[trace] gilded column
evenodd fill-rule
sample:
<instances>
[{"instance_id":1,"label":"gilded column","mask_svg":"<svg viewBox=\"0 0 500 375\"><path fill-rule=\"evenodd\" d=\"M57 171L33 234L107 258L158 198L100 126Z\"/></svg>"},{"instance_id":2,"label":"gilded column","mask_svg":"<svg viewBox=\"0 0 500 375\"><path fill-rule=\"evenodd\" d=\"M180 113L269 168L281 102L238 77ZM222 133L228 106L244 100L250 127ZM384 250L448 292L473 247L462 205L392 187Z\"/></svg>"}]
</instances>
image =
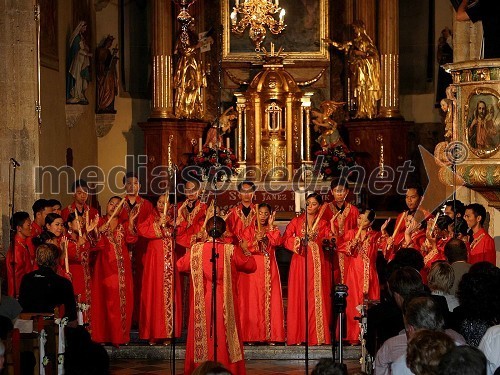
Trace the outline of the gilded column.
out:
<instances>
[{"instance_id":1,"label":"gilded column","mask_svg":"<svg viewBox=\"0 0 500 375\"><path fill-rule=\"evenodd\" d=\"M376 30L376 0L356 0L355 15L355 20L360 20L364 22L366 31L376 45L377 40Z\"/></svg>"},{"instance_id":2,"label":"gilded column","mask_svg":"<svg viewBox=\"0 0 500 375\"><path fill-rule=\"evenodd\" d=\"M381 60L381 74L382 96L379 116L386 118L398 118L402 117L399 111L399 15L398 0L379 0L379 49Z\"/></svg>"},{"instance_id":3,"label":"gilded column","mask_svg":"<svg viewBox=\"0 0 500 375\"><path fill-rule=\"evenodd\" d=\"M153 88L151 118L170 118L174 117L173 104L172 47L172 8L170 0L153 0L153 4L152 21L153 25L152 30L152 50Z\"/></svg>"},{"instance_id":4,"label":"gilded column","mask_svg":"<svg viewBox=\"0 0 500 375\"><path fill-rule=\"evenodd\" d=\"M233 94L237 97L237 102L236 106L238 114L237 138L236 145L236 153L238 161L242 164L246 164L246 152L244 152L244 148L243 143L246 142L245 130L246 126L245 118L246 114L246 99L242 93L237 92Z\"/></svg>"}]
</instances>

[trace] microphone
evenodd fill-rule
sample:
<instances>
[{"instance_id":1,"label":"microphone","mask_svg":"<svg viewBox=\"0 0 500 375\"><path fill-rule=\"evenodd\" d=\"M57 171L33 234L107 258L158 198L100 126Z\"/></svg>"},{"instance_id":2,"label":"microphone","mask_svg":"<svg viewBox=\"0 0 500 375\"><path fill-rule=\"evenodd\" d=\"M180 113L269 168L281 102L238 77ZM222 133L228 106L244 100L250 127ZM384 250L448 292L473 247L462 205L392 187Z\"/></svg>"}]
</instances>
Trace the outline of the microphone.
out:
<instances>
[{"instance_id":1,"label":"microphone","mask_svg":"<svg viewBox=\"0 0 500 375\"><path fill-rule=\"evenodd\" d=\"M21 166L19 162L15 159L14 158L10 158L10 160L14 167L19 167Z\"/></svg>"}]
</instances>

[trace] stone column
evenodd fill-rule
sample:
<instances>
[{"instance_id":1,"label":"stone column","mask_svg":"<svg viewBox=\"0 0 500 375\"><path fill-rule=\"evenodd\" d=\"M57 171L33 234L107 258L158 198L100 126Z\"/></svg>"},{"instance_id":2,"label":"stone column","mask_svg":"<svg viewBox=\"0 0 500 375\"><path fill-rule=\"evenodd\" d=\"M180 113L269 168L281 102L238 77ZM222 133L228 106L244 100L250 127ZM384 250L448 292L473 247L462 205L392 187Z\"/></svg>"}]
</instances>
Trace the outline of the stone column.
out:
<instances>
[{"instance_id":1,"label":"stone column","mask_svg":"<svg viewBox=\"0 0 500 375\"><path fill-rule=\"evenodd\" d=\"M152 36L152 50L153 88L151 118L174 118L173 102L172 45L172 4L170 0L153 0L152 13Z\"/></svg>"},{"instance_id":2,"label":"stone column","mask_svg":"<svg viewBox=\"0 0 500 375\"><path fill-rule=\"evenodd\" d=\"M385 118L400 118L402 117L399 111L399 15L398 0L379 0L379 51L381 59L381 76L382 96L379 116Z\"/></svg>"},{"instance_id":3,"label":"stone column","mask_svg":"<svg viewBox=\"0 0 500 375\"><path fill-rule=\"evenodd\" d=\"M358 0L356 3L355 20L360 20L364 22L366 31L376 45L377 36L375 31L376 29L376 0Z\"/></svg>"},{"instance_id":4,"label":"stone column","mask_svg":"<svg viewBox=\"0 0 500 375\"><path fill-rule=\"evenodd\" d=\"M37 63L36 22L34 18L34 1L0 1L0 69L0 88L0 107L2 111L0 118L0 189L2 196L0 203L0 247L7 251L9 243L9 234L11 210L10 203L13 181L9 181L9 174L12 180L12 166L8 159L14 158L22 165L17 168L14 197L15 211L24 211L31 213L31 206L36 199L40 187L36 183L37 174L35 170L39 163L39 135L38 118L35 105L37 100ZM52 124L42 122L40 130L44 131L44 125L48 127ZM42 119L43 117L43 100L42 102ZM64 67L64 61L59 63Z\"/></svg>"}]
</instances>

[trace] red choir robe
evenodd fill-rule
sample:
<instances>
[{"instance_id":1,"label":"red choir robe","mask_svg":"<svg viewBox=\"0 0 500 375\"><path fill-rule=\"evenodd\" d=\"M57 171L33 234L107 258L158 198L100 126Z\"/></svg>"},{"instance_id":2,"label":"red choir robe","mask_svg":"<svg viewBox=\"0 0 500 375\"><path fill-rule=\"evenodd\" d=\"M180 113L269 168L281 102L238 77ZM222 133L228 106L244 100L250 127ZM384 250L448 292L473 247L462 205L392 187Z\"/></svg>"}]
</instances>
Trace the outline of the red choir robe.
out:
<instances>
[{"instance_id":1,"label":"red choir robe","mask_svg":"<svg viewBox=\"0 0 500 375\"><path fill-rule=\"evenodd\" d=\"M193 209L190 212L187 207L187 201L178 205L177 224L177 234L176 239L177 245L182 247L179 255L184 255L186 249L190 247L193 236L199 233L203 227L207 213L207 205L199 200L197 200Z\"/></svg>"},{"instance_id":2,"label":"red choir robe","mask_svg":"<svg viewBox=\"0 0 500 375\"><path fill-rule=\"evenodd\" d=\"M380 300L380 289L376 265L377 254L379 246L380 233L369 229L363 241L356 244L354 241L357 231L356 229L345 232L344 241L339 247L339 252L345 253L349 258L349 267L346 273L346 279L345 283L348 287L348 291L346 311L347 327L346 339L351 342L356 342L360 341L360 330L359 321L355 320L360 314L357 307L363 304L365 297L371 300Z\"/></svg>"},{"instance_id":3,"label":"red choir robe","mask_svg":"<svg viewBox=\"0 0 500 375\"><path fill-rule=\"evenodd\" d=\"M129 232L128 228L119 223L114 230L108 229L100 235L96 246L97 254L92 281L91 328L92 339L97 342L104 343L111 343L116 346L129 343L133 308L133 288L131 263L127 243L133 243L137 238L134 234ZM99 220L98 228L106 222L107 216Z\"/></svg>"},{"instance_id":4,"label":"red choir robe","mask_svg":"<svg viewBox=\"0 0 500 375\"><path fill-rule=\"evenodd\" d=\"M38 236L42 233L43 229L43 228L34 221L33 220L32 225L31 237L36 237Z\"/></svg>"},{"instance_id":5,"label":"red choir robe","mask_svg":"<svg viewBox=\"0 0 500 375\"><path fill-rule=\"evenodd\" d=\"M254 203L250 205L251 210L247 217L245 216L242 210L243 206L240 202L239 204L231 209L225 221L226 221L227 232L231 233L233 236L233 243L236 244L241 241L246 240L249 245L248 251L252 251L250 248L254 242L255 237L251 237L251 233L244 230L250 226L255 226L257 215L257 207Z\"/></svg>"},{"instance_id":6,"label":"red choir robe","mask_svg":"<svg viewBox=\"0 0 500 375\"><path fill-rule=\"evenodd\" d=\"M246 374L245 367L238 307L238 294L237 286L238 272L250 273L256 271L256 263L254 257L244 255L239 247L221 242L216 242L216 250L219 255L217 262L216 304L216 326L218 343L217 350L217 361L221 363L234 374ZM214 360L214 345L213 338L210 334L212 297L212 264L211 260L213 244L211 240L206 242L194 244L184 256L178 260L177 265L180 272L191 272L190 308L186 349L184 373L190 375L203 361Z\"/></svg>"},{"instance_id":7,"label":"red choir robe","mask_svg":"<svg viewBox=\"0 0 500 375\"><path fill-rule=\"evenodd\" d=\"M240 321L242 330L241 337L243 342L285 342L283 305L280 276L276 260L275 249L281 242L281 235L278 227L273 227L266 230L267 243L254 240L249 249L254 257L257 267L254 273L246 274L240 273L238 281ZM256 227L249 225L245 231L244 238L255 238Z\"/></svg>"},{"instance_id":8,"label":"red choir robe","mask_svg":"<svg viewBox=\"0 0 500 375\"><path fill-rule=\"evenodd\" d=\"M438 240L437 239L436 248L433 249L431 245L426 241L424 241L420 249L422 254L424 258L424 268L421 272L424 281L427 282L427 276L434 263L438 261L446 261L446 258L444 254L444 248L446 244L450 239L448 238L442 238Z\"/></svg>"},{"instance_id":9,"label":"red choir robe","mask_svg":"<svg viewBox=\"0 0 500 375\"><path fill-rule=\"evenodd\" d=\"M423 239L420 234L418 237L412 238L412 242L404 247L406 224L405 219L409 211L404 211L397 216L395 224L395 231L398 226L398 232L393 234L394 240L392 246L388 246L384 243L384 252L385 258L389 261L393 259L397 251L402 247L412 248L416 249L420 251L421 246L425 240L425 229L423 232ZM426 221L430 221L429 220L434 217L428 212L424 210L420 210L424 216ZM415 217L415 211L411 214Z\"/></svg>"},{"instance_id":10,"label":"red choir robe","mask_svg":"<svg viewBox=\"0 0 500 375\"><path fill-rule=\"evenodd\" d=\"M329 223L325 220L321 219L313 232L309 231L309 239L307 253L308 291L309 345L329 344L331 340L330 330L331 314L331 298L330 294L332 285L331 262L322 250L322 240L332 236ZM287 345L293 345L305 342L306 333L305 314L305 256L296 252L296 243L305 237L305 214L293 218L288 225L283 236L283 246L294 252L290 265L288 288L287 333Z\"/></svg>"},{"instance_id":11,"label":"red choir robe","mask_svg":"<svg viewBox=\"0 0 500 375\"><path fill-rule=\"evenodd\" d=\"M171 229L161 227L159 214L155 212L147 219L137 225L138 235L148 239L147 250L143 260L144 268L140 301L139 328L139 337L151 341L172 338L174 329L174 305L175 307L175 337L180 337L182 326L182 288L180 276L176 266L177 258L172 244Z\"/></svg>"},{"instance_id":12,"label":"red choir robe","mask_svg":"<svg viewBox=\"0 0 500 375\"><path fill-rule=\"evenodd\" d=\"M133 321L135 326L138 322L139 318L140 305L141 287L143 275L143 257L146 252L148 239L142 237L138 237L137 241L127 244L131 254L134 295L133 308ZM128 227L128 218L133 211L134 215L138 209L138 214L135 221L136 226L146 220L155 210L151 202L150 201L139 196L137 196L134 205L131 204L128 195L127 195L119 214L119 221Z\"/></svg>"},{"instance_id":13,"label":"red choir robe","mask_svg":"<svg viewBox=\"0 0 500 375\"><path fill-rule=\"evenodd\" d=\"M473 240L470 246L469 258L468 260L470 264L474 264L479 262L486 261L496 265L496 256L495 243L492 237L488 234L484 228L481 228L479 231L473 234Z\"/></svg>"},{"instance_id":14,"label":"red choir robe","mask_svg":"<svg viewBox=\"0 0 500 375\"><path fill-rule=\"evenodd\" d=\"M6 261L8 281L8 295L17 298L22 280L25 274L32 272L34 269L34 265L32 255L34 252L33 246L30 238L22 238L18 233L14 237L14 243L9 248L6 255Z\"/></svg>"},{"instance_id":15,"label":"red choir robe","mask_svg":"<svg viewBox=\"0 0 500 375\"><path fill-rule=\"evenodd\" d=\"M337 234L338 242L342 242L342 236L348 231L357 227L357 221L359 214L357 207L349 203L344 203L344 209L337 217L334 222L335 230L334 235ZM334 264L339 266L334 268L338 271L335 276L335 283L345 283L345 273L349 266L348 262L350 258L345 256L344 252L334 252ZM331 218L337 214L339 210L338 209L334 202L329 202L325 211L323 217L329 224L331 219ZM339 216L344 217L344 226L342 232L339 231Z\"/></svg>"},{"instance_id":16,"label":"red choir robe","mask_svg":"<svg viewBox=\"0 0 500 375\"><path fill-rule=\"evenodd\" d=\"M83 205L83 211L78 211L75 202L73 202L62 210L61 212L61 216L63 219L65 223L70 213L74 213L76 209L79 216L81 216L85 217L85 216L88 211L89 219L89 220L93 220L98 214L98 211L94 208L86 204ZM83 231L84 227L82 227Z\"/></svg>"},{"instance_id":17,"label":"red choir robe","mask_svg":"<svg viewBox=\"0 0 500 375\"><path fill-rule=\"evenodd\" d=\"M71 282L72 282L75 295L80 303L91 304L91 277L89 261L90 245L88 241L82 245L78 245L77 240L75 240L70 237L68 240L68 257L69 271L71 275ZM64 259L61 266L64 270Z\"/></svg>"}]
</instances>

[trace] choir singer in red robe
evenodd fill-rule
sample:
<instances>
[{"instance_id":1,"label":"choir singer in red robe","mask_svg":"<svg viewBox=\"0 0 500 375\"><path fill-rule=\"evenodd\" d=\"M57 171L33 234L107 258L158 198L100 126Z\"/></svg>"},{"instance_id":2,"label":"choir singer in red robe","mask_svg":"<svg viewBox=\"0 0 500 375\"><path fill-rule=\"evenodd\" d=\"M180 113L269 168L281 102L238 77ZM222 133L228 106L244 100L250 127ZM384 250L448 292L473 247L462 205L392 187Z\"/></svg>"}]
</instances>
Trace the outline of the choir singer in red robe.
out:
<instances>
[{"instance_id":1,"label":"choir singer in red robe","mask_svg":"<svg viewBox=\"0 0 500 375\"><path fill-rule=\"evenodd\" d=\"M189 375L202 363L208 360L215 360L221 363L234 374L246 374L245 367L238 308L238 294L237 285L238 271L248 273L255 272L256 268L255 260L249 252L231 244L223 243L219 239L226 230L223 218L217 217L208 219L207 231L211 237L206 243L196 243L177 263L180 272L191 272L190 309L184 373ZM216 301L213 305L212 255L214 245L217 256L216 261L216 275L217 279L215 291ZM214 354L214 340L217 336L217 352ZM215 322L211 319L214 307L216 309Z\"/></svg>"}]
</instances>

